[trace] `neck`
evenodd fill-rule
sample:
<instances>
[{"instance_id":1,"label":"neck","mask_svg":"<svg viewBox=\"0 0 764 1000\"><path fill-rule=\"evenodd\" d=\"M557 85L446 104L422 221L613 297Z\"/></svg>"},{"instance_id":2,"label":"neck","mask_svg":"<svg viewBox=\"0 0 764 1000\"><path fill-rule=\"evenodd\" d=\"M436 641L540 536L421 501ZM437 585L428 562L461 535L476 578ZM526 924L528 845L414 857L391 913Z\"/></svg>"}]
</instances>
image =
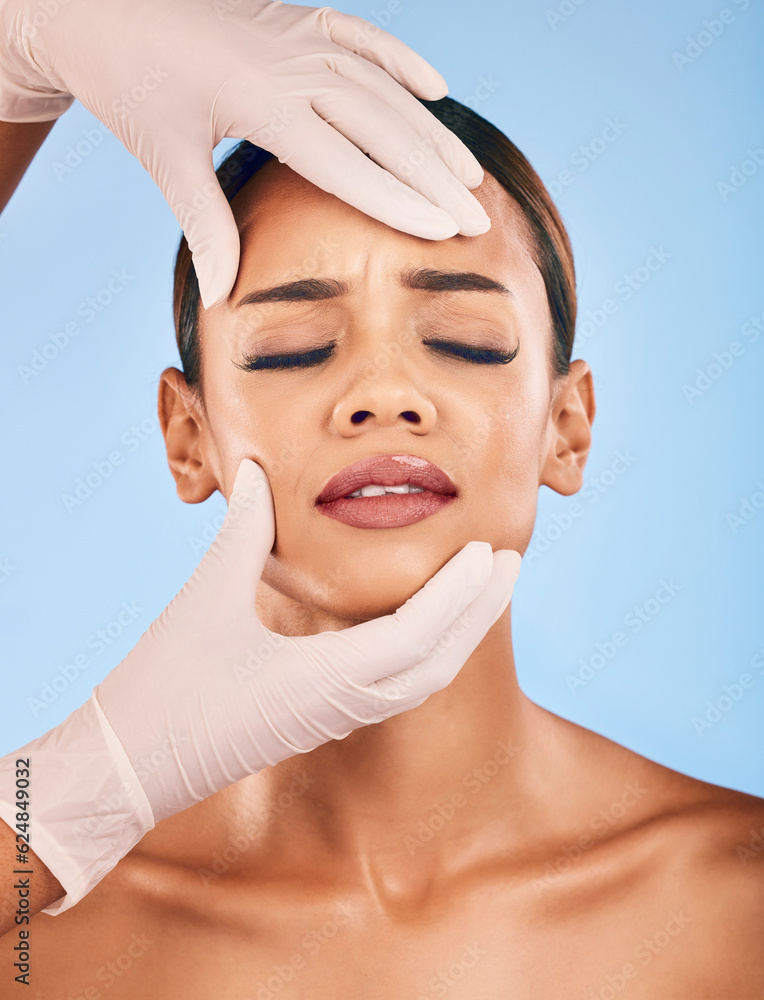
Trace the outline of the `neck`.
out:
<instances>
[{"instance_id":1,"label":"neck","mask_svg":"<svg viewBox=\"0 0 764 1000\"><path fill-rule=\"evenodd\" d=\"M319 843L322 857L331 856L346 872L355 868L363 880L392 887L430 879L440 870L451 869L456 859L487 857L500 844L506 849L508 836L519 844L536 830L550 810L550 788L556 785L550 750L559 734L551 720L561 721L527 699L518 686L512 647L511 602L448 687L435 693L415 709L354 731L344 740L330 742L305 755L297 755L263 773L277 842L282 846L289 840L300 857L314 854ZM265 600L258 609L262 621L275 630L289 626ZM275 809L275 803L291 801L288 811ZM311 624L311 632L328 628L325 622Z\"/></svg>"}]
</instances>

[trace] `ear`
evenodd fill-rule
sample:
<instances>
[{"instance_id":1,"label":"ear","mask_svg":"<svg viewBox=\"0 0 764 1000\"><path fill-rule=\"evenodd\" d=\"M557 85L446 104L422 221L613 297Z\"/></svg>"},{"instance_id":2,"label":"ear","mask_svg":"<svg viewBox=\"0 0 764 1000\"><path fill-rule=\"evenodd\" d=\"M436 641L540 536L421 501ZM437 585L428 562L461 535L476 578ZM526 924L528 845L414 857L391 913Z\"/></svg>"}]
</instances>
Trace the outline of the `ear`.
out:
<instances>
[{"instance_id":1,"label":"ear","mask_svg":"<svg viewBox=\"0 0 764 1000\"><path fill-rule=\"evenodd\" d=\"M186 503L198 503L207 499L219 486L213 467L213 450L209 440L206 417L201 399L187 383L184 374L173 367L164 370L160 378L158 396L158 414L167 452L169 466L176 483L178 496Z\"/></svg>"},{"instance_id":2,"label":"ear","mask_svg":"<svg viewBox=\"0 0 764 1000\"><path fill-rule=\"evenodd\" d=\"M545 485L563 495L573 495L583 486L583 472L591 445L591 428L596 410L591 370L585 361L579 359L572 362L568 375L561 379L553 401L548 424L546 450L542 465L539 485Z\"/></svg>"}]
</instances>

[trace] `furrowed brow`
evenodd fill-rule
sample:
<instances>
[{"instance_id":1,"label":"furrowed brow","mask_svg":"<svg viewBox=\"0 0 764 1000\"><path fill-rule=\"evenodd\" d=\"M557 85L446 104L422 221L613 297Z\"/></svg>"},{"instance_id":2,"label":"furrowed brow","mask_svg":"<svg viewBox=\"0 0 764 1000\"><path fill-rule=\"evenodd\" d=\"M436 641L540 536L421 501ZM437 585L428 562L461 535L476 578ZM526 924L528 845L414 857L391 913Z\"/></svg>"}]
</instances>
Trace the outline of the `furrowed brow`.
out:
<instances>
[{"instance_id":1,"label":"furrowed brow","mask_svg":"<svg viewBox=\"0 0 764 1000\"><path fill-rule=\"evenodd\" d=\"M513 297L513 292L501 282L476 272L422 268L416 268L401 273L400 280L404 288L440 293L463 291L491 292ZM236 308L249 304L319 301L344 296L351 290L347 283L334 279L312 278L291 281L247 293L236 303Z\"/></svg>"}]
</instances>

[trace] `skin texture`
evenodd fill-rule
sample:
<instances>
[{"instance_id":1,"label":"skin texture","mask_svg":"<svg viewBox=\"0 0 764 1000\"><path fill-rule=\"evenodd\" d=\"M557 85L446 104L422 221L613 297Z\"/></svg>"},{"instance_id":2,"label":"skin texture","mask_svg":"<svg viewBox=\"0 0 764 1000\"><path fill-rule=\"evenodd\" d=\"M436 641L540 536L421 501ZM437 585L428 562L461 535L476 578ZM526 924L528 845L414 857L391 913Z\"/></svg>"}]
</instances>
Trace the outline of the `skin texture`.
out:
<instances>
[{"instance_id":1,"label":"skin texture","mask_svg":"<svg viewBox=\"0 0 764 1000\"><path fill-rule=\"evenodd\" d=\"M417 708L257 774L162 822L76 907L59 917L35 916L32 997L59 998L334 998L613 998L764 998L762 850L745 852L753 830L764 826L764 801L673 772L533 704L517 686L509 605L450 686ZM174 368L163 372L158 403L169 461L182 500L199 503L218 489L228 497L241 458L254 458L269 474L276 514L276 541L258 589L257 611L267 627L292 636L339 628L396 609L471 538L524 553L531 538L540 484L568 496L581 489L595 410L591 371L580 359L557 385L548 376L549 320L543 283L528 251L520 212L489 174L475 193L493 221L488 234L433 243L393 231L309 184L285 166L271 160L235 202L244 251L231 300L202 316L204 406ZM412 454L429 458L449 474L459 489L458 501L424 521L398 529L354 529L318 514L313 501L333 473L368 454ZM410 267L474 270L511 287L513 299L485 292L436 293L402 288L397 273ZM234 307L244 293L300 276L348 281L352 293L325 302ZM308 351L334 338L339 344L329 362L298 371L244 372L233 365L246 353ZM481 365L437 355L420 344L423 333L472 345L521 350L509 365Z\"/></svg>"},{"instance_id":2,"label":"skin texture","mask_svg":"<svg viewBox=\"0 0 764 1000\"><path fill-rule=\"evenodd\" d=\"M15 123L0 121L0 212L4 209L17 187L27 168L45 139L55 124L55 120L31 123Z\"/></svg>"}]
</instances>

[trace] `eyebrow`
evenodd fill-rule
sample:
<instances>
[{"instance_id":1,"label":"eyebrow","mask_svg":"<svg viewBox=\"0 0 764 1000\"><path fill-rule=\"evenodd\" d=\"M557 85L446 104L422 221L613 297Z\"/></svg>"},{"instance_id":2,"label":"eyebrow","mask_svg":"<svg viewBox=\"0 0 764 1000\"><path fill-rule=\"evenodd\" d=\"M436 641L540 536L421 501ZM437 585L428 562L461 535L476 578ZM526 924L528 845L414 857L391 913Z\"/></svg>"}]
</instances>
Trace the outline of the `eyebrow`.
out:
<instances>
[{"instance_id":1,"label":"eyebrow","mask_svg":"<svg viewBox=\"0 0 764 1000\"><path fill-rule=\"evenodd\" d=\"M514 298L513 292L499 281L475 272L416 268L402 272L399 276L401 285L406 288L435 292L473 291L498 293ZM235 308L245 305L278 302L319 301L343 296L351 291L349 284L334 279L310 278L296 280L248 293L238 301Z\"/></svg>"}]
</instances>

